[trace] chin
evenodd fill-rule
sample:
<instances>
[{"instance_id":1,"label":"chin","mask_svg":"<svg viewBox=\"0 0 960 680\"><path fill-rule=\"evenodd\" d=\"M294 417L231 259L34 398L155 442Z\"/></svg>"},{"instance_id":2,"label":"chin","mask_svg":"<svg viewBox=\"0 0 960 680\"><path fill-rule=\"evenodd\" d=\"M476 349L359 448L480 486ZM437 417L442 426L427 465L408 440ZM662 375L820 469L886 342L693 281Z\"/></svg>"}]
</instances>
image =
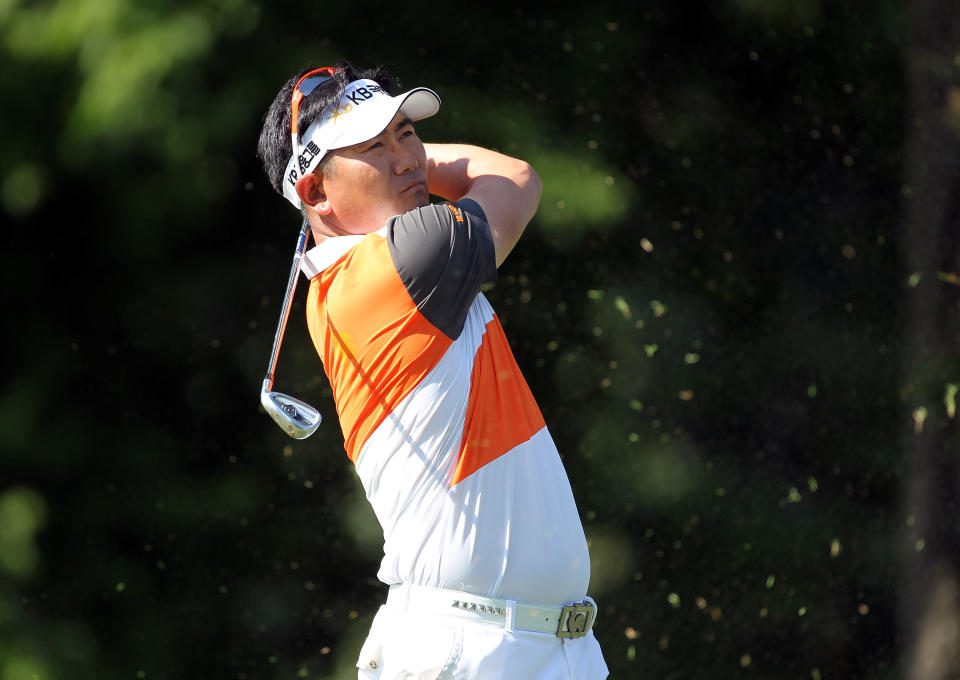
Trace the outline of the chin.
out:
<instances>
[{"instance_id":1,"label":"chin","mask_svg":"<svg viewBox=\"0 0 960 680\"><path fill-rule=\"evenodd\" d=\"M409 202L412 206L407 210L429 205L430 202L429 197L429 192L425 189L418 189L411 194Z\"/></svg>"}]
</instances>

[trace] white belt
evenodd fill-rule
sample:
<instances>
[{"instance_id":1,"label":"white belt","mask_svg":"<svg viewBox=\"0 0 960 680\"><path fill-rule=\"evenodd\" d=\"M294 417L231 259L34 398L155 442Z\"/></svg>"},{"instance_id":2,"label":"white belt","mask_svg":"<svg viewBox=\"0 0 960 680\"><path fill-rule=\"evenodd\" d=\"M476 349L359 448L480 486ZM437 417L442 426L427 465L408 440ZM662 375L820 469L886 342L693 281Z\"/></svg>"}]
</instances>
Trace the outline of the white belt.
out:
<instances>
[{"instance_id":1,"label":"white belt","mask_svg":"<svg viewBox=\"0 0 960 680\"><path fill-rule=\"evenodd\" d=\"M596 618L597 610L596 604L589 596L581 603L576 603L565 606L544 606L521 603L511 600L489 598L460 591L448 590L406 584L390 585L386 606L400 610L425 611L433 614L463 617L504 627L508 631L521 630L553 634L561 638L576 638L585 636L591 629Z\"/></svg>"}]
</instances>

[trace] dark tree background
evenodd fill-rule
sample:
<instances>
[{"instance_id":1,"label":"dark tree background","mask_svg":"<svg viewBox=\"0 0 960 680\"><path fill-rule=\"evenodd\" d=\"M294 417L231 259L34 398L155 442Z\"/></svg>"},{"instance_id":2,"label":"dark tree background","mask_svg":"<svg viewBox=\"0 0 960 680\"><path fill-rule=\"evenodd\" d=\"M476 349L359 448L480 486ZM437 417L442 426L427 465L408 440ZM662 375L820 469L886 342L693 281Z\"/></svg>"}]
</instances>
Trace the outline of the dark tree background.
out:
<instances>
[{"instance_id":1,"label":"dark tree background","mask_svg":"<svg viewBox=\"0 0 960 680\"><path fill-rule=\"evenodd\" d=\"M0 213L4 218L5 366L0 408L0 680L350 678L360 643L386 589L374 579L383 539L343 450L330 393L306 333L300 290L280 357L277 387L320 407L327 420L308 441L292 441L258 410L257 400L299 225L296 213L268 187L254 155L262 115L282 82L299 68L347 58L359 65L387 64L406 86L431 85L445 101L438 116L418 125L424 140L477 142L531 160L546 183L540 210L490 294L564 457L594 556L591 591L602 605L597 631L614 678L960 678L960 470L957 447L960 103L960 12L951 1L679 0L513 8L209 0L0 0Z\"/></svg>"}]
</instances>

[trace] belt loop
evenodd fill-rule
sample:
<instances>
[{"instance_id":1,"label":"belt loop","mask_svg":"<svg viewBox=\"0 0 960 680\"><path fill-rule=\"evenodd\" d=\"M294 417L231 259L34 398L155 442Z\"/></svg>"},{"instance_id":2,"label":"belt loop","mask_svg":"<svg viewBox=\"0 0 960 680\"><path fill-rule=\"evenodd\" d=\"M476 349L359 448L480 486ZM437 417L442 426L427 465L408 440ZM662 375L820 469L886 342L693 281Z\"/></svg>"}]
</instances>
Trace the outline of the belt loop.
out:
<instances>
[{"instance_id":1,"label":"belt loop","mask_svg":"<svg viewBox=\"0 0 960 680\"><path fill-rule=\"evenodd\" d=\"M513 600L506 600L507 608L506 606L505 623L504 628L506 632L510 632L511 633L515 631L514 626L514 621L517 602Z\"/></svg>"}]
</instances>

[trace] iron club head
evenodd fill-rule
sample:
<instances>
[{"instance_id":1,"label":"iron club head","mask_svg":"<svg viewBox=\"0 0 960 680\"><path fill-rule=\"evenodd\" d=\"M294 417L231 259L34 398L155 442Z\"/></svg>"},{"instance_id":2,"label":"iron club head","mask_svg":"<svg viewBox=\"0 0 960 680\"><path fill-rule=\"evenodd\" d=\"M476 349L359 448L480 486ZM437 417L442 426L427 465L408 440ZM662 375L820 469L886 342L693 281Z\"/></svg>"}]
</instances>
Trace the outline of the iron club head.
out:
<instances>
[{"instance_id":1,"label":"iron club head","mask_svg":"<svg viewBox=\"0 0 960 680\"><path fill-rule=\"evenodd\" d=\"M297 439L305 439L315 432L321 421L321 415L318 410L302 401L282 393L269 390L271 380L267 379L263 384L261 392L261 404L274 421L290 436Z\"/></svg>"},{"instance_id":2,"label":"iron club head","mask_svg":"<svg viewBox=\"0 0 960 680\"><path fill-rule=\"evenodd\" d=\"M309 224L305 218L300 230L291 268L280 317L275 335L267 373L262 385L260 400L263 407L275 422L291 437L301 439L308 437L317 429L321 421L321 414L314 408L304 402L282 393L272 391L274 374L277 358L289 315L309 231Z\"/></svg>"}]
</instances>

